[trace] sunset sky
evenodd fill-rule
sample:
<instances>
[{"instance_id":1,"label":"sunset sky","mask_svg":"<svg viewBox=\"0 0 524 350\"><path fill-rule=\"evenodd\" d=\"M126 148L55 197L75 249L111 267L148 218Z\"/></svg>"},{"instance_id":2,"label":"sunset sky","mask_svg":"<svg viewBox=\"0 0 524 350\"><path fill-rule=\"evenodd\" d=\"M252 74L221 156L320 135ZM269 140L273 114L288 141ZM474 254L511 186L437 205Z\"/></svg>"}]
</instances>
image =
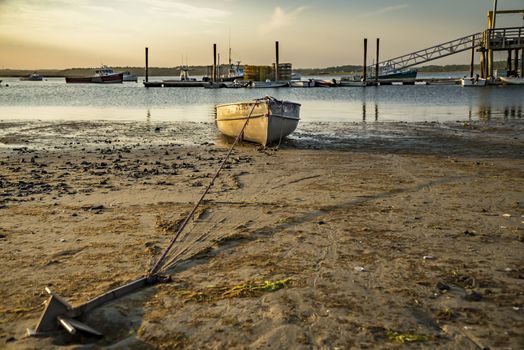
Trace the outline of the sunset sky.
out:
<instances>
[{"instance_id":1,"label":"sunset sky","mask_svg":"<svg viewBox=\"0 0 524 350\"><path fill-rule=\"evenodd\" d=\"M366 36L370 42L370 57L374 56L375 37L381 38L381 58L389 58L485 30L487 22L486 15L494 3L489 0L239 0L0 0L0 68L25 68L30 69L80 67L94 67L103 64L114 66L144 66L144 47L149 46L151 66L173 67L187 62L191 65L208 65L212 63L212 44L217 43L222 63L227 62L229 38L234 59L246 64L269 64L274 61L274 41L279 39L281 48L281 62L292 62L295 67L320 67L348 64L361 64L362 40ZM520 15L500 15L497 20L498 26L523 26L523 20ZM524 8L523 0L499 0L499 9L513 9ZM469 63L469 53L433 62L437 64Z\"/></svg>"}]
</instances>

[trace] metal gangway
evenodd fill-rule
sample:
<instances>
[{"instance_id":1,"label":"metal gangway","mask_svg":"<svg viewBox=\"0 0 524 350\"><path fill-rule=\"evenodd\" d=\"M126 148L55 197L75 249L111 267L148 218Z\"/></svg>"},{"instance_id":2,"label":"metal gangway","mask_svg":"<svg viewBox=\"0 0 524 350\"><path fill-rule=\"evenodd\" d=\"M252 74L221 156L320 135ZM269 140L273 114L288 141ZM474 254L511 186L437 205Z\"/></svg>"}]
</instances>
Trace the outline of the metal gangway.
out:
<instances>
[{"instance_id":1,"label":"metal gangway","mask_svg":"<svg viewBox=\"0 0 524 350\"><path fill-rule=\"evenodd\" d=\"M485 37L484 31L466 36L441 44L417 51L378 63L380 74L386 74L390 72L398 71L424 63L430 61L458 53L477 47L481 46ZM374 76L375 65L369 65L368 69Z\"/></svg>"}]
</instances>

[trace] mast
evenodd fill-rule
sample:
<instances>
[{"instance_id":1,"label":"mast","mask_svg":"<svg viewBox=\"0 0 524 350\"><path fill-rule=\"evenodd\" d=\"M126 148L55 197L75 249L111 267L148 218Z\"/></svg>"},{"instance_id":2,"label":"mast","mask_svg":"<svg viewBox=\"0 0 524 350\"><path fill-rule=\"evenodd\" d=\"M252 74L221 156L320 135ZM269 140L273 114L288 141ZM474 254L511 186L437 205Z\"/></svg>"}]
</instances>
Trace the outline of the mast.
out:
<instances>
[{"instance_id":1,"label":"mast","mask_svg":"<svg viewBox=\"0 0 524 350\"><path fill-rule=\"evenodd\" d=\"M231 52L231 30L229 30L229 66L232 67Z\"/></svg>"}]
</instances>

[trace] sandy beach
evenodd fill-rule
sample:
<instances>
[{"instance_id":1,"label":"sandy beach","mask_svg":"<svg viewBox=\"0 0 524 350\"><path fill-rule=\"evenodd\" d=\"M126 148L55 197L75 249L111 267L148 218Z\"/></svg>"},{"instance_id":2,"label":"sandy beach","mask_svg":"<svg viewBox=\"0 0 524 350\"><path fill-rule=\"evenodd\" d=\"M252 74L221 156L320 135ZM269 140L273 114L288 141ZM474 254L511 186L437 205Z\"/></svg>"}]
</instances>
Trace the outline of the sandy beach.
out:
<instances>
[{"instance_id":1,"label":"sandy beach","mask_svg":"<svg viewBox=\"0 0 524 350\"><path fill-rule=\"evenodd\" d=\"M85 317L85 323L106 334L102 339L59 332L54 337L25 337L25 332L36 325L47 296L46 285L75 305L144 275L209 182L229 146L211 123L39 122L0 122L0 348L25 349L77 348L188 349L301 349L400 348L410 342L410 348L517 349L524 347L524 123L516 119L439 123L305 123L278 148L261 149L249 143L238 146L191 224L186 238L178 246L177 263L166 272L173 281L157 284L97 309Z\"/></svg>"}]
</instances>

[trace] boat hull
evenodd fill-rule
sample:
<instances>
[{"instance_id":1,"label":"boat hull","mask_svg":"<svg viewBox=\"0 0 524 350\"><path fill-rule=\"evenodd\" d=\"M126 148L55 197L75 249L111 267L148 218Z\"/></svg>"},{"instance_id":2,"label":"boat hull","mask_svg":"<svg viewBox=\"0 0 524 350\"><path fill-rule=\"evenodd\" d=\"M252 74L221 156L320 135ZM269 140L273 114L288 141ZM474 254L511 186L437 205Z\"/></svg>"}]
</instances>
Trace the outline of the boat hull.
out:
<instances>
[{"instance_id":1,"label":"boat hull","mask_svg":"<svg viewBox=\"0 0 524 350\"><path fill-rule=\"evenodd\" d=\"M195 81L187 80L189 81L175 80L166 80L164 81L163 82L163 86L166 87L204 87L209 83L202 81Z\"/></svg>"},{"instance_id":2,"label":"boat hull","mask_svg":"<svg viewBox=\"0 0 524 350\"><path fill-rule=\"evenodd\" d=\"M316 85L315 81L311 79L306 81L302 80L294 81L290 81L289 86L295 88L304 88L315 87Z\"/></svg>"},{"instance_id":3,"label":"boat hull","mask_svg":"<svg viewBox=\"0 0 524 350\"><path fill-rule=\"evenodd\" d=\"M464 86L486 86L487 82L487 80L486 79L478 78L480 79L468 77L466 78L461 79L461 85Z\"/></svg>"},{"instance_id":4,"label":"boat hull","mask_svg":"<svg viewBox=\"0 0 524 350\"><path fill-rule=\"evenodd\" d=\"M500 77L500 80L504 83L510 85L524 85L524 78L512 78Z\"/></svg>"},{"instance_id":5,"label":"boat hull","mask_svg":"<svg viewBox=\"0 0 524 350\"><path fill-rule=\"evenodd\" d=\"M286 101L280 101L272 99L266 99L256 102L254 101L229 104L216 105L216 124L221 133L230 137L237 137L242 130L251 110L253 110L242 136L243 140L257 143L263 146L273 143L278 142L293 132L296 128L299 122L300 104Z\"/></svg>"},{"instance_id":6,"label":"boat hull","mask_svg":"<svg viewBox=\"0 0 524 350\"><path fill-rule=\"evenodd\" d=\"M270 81L254 81L247 87L254 88L276 88L289 87L289 83L288 82Z\"/></svg>"},{"instance_id":7,"label":"boat hull","mask_svg":"<svg viewBox=\"0 0 524 350\"><path fill-rule=\"evenodd\" d=\"M66 83L92 83L103 84L118 83L122 83L123 81L123 73L118 73L116 74L104 76L82 77L65 77Z\"/></svg>"},{"instance_id":8,"label":"boat hull","mask_svg":"<svg viewBox=\"0 0 524 350\"><path fill-rule=\"evenodd\" d=\"M124 75L123 77L123 81L126 82L137 82L138 80L137 76L135 75Z\"/></svg>"}]
</instances>

